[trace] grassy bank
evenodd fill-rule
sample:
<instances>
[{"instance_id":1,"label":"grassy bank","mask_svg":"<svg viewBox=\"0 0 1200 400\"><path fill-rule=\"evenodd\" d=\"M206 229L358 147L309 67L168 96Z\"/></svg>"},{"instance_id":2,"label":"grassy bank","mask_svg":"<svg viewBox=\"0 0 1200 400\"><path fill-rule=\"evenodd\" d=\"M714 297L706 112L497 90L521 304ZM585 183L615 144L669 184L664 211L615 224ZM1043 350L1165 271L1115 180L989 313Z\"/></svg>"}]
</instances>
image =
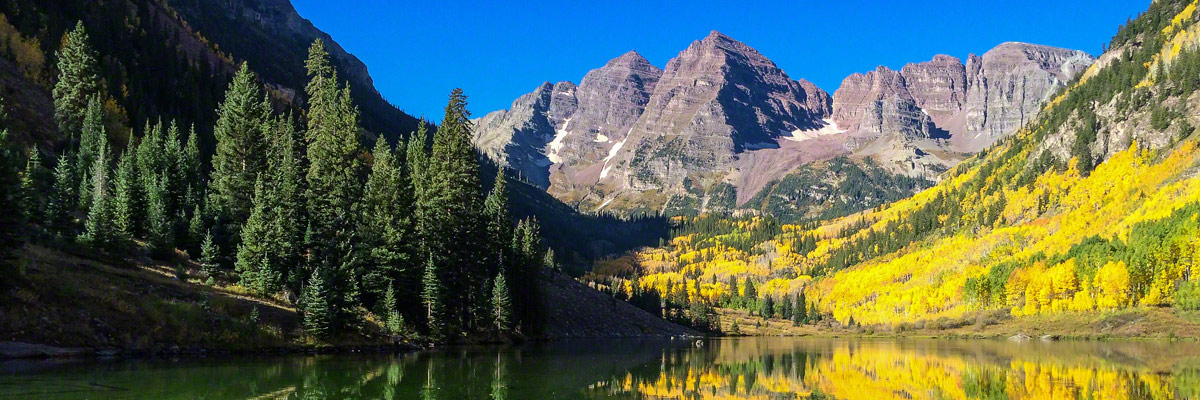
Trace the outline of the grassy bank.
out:
<instances>
[{"instance_id":1,"label":"grassy bank","mask_svg":"<svg viewBox=\"0 0 1200 400\"><path fill-rule=\"evenodd\" d=\"M112 348L138 352L168 352L183 348L234 351L250 351L269 348L306 348L384 345L395 343L375 322L370 321L322 344L303 334L297 311L281 301L248 295L236 285L204 284L195 264L182 257L173 265L148 260L120 261L97 258L91 254L75 254L71 248L58 249L28 245L23 253L23 278L15 287L0 294L0 341L14 341L68 347Z\"/></svg>"},{"instance_id":2,"label":"grassy bank","mask_svg":"<svg viewBox=\"0 0 1200 400\"><path fill-rule=\"evenodd\" d=\"M1082 313L1071 312L1015 318L1003 311L986 311L955 320L946 319L893 326L859 326L849 327L827 321L814 324L795 325L790 321L777 318L763 319L744 310L718 309L722 332L730 332L735 322L741 335L764 336L849 336L1005 338L1021 333L1036 339L1046 334L1056 339L1098 340L1109 339L1173 339L1200 340L1200 311L1184 311L1172 308L1141 307L1108 312Z\"/></svg>"}]
</instances>

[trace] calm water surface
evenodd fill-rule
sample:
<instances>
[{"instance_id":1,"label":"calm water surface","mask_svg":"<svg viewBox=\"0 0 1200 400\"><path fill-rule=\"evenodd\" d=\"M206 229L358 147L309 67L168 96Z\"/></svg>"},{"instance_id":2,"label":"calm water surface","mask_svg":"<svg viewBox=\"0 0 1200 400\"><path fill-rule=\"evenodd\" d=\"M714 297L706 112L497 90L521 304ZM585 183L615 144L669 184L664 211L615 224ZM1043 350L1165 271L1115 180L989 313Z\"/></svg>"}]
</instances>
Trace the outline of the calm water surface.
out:
<instances>
[{"instance_id":1,"label":"calm water surface","mask_svg":"<svg viewBox=\"0 0 1200 400\"><path fill-rule=\"evenodd\" d=\"M589 341L506 347L458 348L404 355L360 355L83 362L0 362L0 399L570 399L1200 399L1200 344L1192 342L1118 342L1112 343L878 339L749 338L708 340L699 348L691 342Z\"/></svg>"}]
</instances>

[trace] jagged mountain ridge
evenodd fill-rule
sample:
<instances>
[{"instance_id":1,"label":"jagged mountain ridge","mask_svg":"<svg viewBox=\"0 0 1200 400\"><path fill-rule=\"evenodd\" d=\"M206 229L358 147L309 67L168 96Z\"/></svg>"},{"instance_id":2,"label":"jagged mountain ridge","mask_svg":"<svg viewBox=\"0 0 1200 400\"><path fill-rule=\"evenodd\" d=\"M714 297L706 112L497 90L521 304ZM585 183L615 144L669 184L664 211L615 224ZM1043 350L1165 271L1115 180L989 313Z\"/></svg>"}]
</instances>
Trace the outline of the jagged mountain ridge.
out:
<instances>
[{"instance_id":1,"label":"jagged mountain ridge","mask_svg":"<svg viewBox=\"0 0 1200 400\"><path fill-rule=\"evenodd\" d=\"M1080 51L1011 42L1000 45L981 56L970 55L966 63L954 57L939 54L930 61L909 64L897 72L886 67L848 77L832 96L804 79L794 80L758 51L716 31L691 45L660 70L632 51L587 74L576 88L571 82L545 83L536 91L518 98L509 109L492 112L477 121L476 143L491 159L520 171L529 181L581 210L626 213L725 211L737 208L759 208L746 202L802 166L842 156L874 158L888 173L936 180L941 172L1027 122L1051 94L1093 62L1092 57Z\"/></svg>"}]
</instances>

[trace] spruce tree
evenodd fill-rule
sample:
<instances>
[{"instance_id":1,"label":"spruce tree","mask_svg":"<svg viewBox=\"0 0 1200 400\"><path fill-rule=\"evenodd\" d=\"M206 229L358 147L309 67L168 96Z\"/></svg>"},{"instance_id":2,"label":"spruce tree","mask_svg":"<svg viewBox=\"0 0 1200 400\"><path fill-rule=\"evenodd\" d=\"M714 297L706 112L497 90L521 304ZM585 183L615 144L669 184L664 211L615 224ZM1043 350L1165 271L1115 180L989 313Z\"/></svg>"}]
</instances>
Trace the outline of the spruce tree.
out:
<instances>
[{"instance_id":1,"label":"spruce tree","mask_svg":"<svg viewBox=\"0 0 1200 400\"><path fill-rule=\"evenodd\" d=\"M295 127L290 117L281 117L274 125L274 134L271 141L270 152L271 156L268 163L268 207L272 208L269 220L271 233L270 252L273 256L273 274L285 278L276 284L289 284L292 289L298 292L303 282L299 281L309 274L298 271L303 257L304 245L304 198L301 159L297 151Z\"/></svg>"},{"instance_id":2,"label":"spruce tree","mask_svg":"<svg viewBox=\"0 0 1200 400\"><path fill-rule=\"evenodd\" d=\"M200 262L202 271L211 279L216 276L219 270L219 264L220 250L211 232L206 232L201 245L201 253Z\"/></svg>"},{"instance_id":3,"label":"spruce tree","mask_svg":"<svg viewBox=\"0 0 1200 400\"><path fill-rule=\"evenodd\" d=\"M132 239L136 231L136 227L140 222L145 220L146 215L136 213L135 204L140 195L141 188L137 174L134 152L127 148L119 158L114 181L113 195L115 218L115 227L120 236L124 239Z\"/></svg>"},{"instance_id":4,"label":"spruce tree","mask_svg":"<svg viewBox=\"0 0 1200 400\"><path fill-rule=\"evenodd\" d=\"M440 341L446 339L450 329L446 321L444 298L445 289L437 265L432 258L425 265L422 283L422 300L426 309L426 318L430 337L435 341Z\"/></svg>"},{"instance_id":5,"label":"spruce tree","mask_svg":"<svg viewBox=\"0 0 1200 400\"><path fill-rule=\"evenodd\" d=\"M109 177L108 148L106 136L101 136L99 149L89 173L90 181L90 186L93 192L91 196L92 202L85 226L85 231L80 237L81 241L99 250L111 252L116 251L119 244L116 236L115 215L114 203L111 194L111 183Z\"/></svg>"},{"instance_id":6,"label":"spruce tree","mask_svg":"<svg viewBox=\"0 0 1200 400\"><path fill-rule=\"evenodd\" d=\"M56 54L59 75L52 92L54 101L54 118L61 133L73 139L83 124L84 116L89 100L102 92L102 83L98 75L98 63L96 54L88 43L89 39L81 20L74 28L64 36L62 47Z\"/></svg>"},{"instance_id":7,"label":"spruce tree","mask_svg":"<svg viewBox=\"0 0 1200 400\"><path fill-rule=\"evenodd\" d=\"M387 329L391 334L396 335L401 334L403 330L403 319L399 311L395 291L393 285L388 284L382 302L384 315L386 316L385 324Z\"/></svg>"},{"instance_id":8,"label":"spruce tree","mask_svg":"<svg viewBox=\"0 0 1200 400\"><path fill-rule=\"evenodd\" d=\"M76 155L75 165L88 166L93 165L100 152L103 151L101 147L107 144L107 135L104 123L104 110L98 95L92 97L88 104L82 126L79 149ZM92 196L95 190L92 186L94 182L90 175L94 172L90 169L81 169L77 174L77 178L80 183L79 192L79 203L85 212L92 203Z\"/></svg>"},{"instance_id":9,"label":"spruce tree","mask_svg":"<svg viewBox=\"0 0 1200 400\"><path fill-rule=\"evenodd\" d=\"M367 261L363 267L364 274L361 278L365 291L377 300L392 281L406 281L404 275L409 270L410 256L407 246L409 238L409 202L404 189L405 184L401 169L396 163L391 147L381 135L377 141L373 154L373 164L365 186L360 209L358 236L367 252Z\"/></svg>"},{"instance_id":10,"label":"spruce tree","mask_svg":"<svg viewBox=\"0 0 1200 400\"><path fill-rule=\"evenodd\" d=\"M224 230L235 235L249 216L255 179L266 172L267 144L263 130L270 115L270 106L263 101L264 96L261 86L247 64L243 62L227 90L223 103L219 104L217 121L213 133L217 144L212 160L212 172L208 195L211 201L210 213L214 213L220 222L227 225ZM232 237L224 239L237 240Z\"/></svg>"},{"instance_id":11,"label":"spruce tree","mask_svg":"<svg viewBox=\"0 0 1200 400\"><path fill-rule=\"evenodd\" d=\"M190 256L194 259L198 258L201 254L202 244L206 236L207 231L204 222L202 210L199 205L193 207L187 230L187 236L189 241L186 246L186 250Z\"/></svg>"},{"instance_id":12,"label":"spruce tree","mask_svg":"<svg viewBox=\"0 0 1200 400\"><path fill-rule=\"evenodd\" d=\"M154 178L151 185L147 189L147 241L152 254L160 258L165 258L171 255L175 249L174 234L174 219L169 210L169 176L165 172Z\"/></svg>"},{"instance_id":13,"label":"spruce tree","mask_svg":"<svg viewBox=\"0 0 1200 400\"><path fill-rule=\"evenodd\" d=\"M351 318L349 313L356 305L351 303L359 296L355 293L358 283L354 278L360 276L354 255L356 220L354 205L361 195L358 156L362 147L358 140L360 131L358 110L352 103L348 86L340 90L322 41L316 40L311 48L307 66L311 80L307 87L309 104L307 137L309 169L306 176L307 188L306 195L311 227L309 261L312 265L338 266L337 270L330 272L325 283L338 295L331 305L338 319Z\"/></svg>"},{"instance_id":14,"label":"spruce tree","mask_svg":"<svg viewBox=\"0 0 1200 400\"><path fill-rule=\"evenodd\" d=\"M44 188L45 174L40 153L36 146L29 151L24 171L21 175L20 186L21 205L22 215L28 224L38 223L44 212Z\"/></svg>"},{"instance_id":15,"label":"spruce tree","mask_svg":"<svg viewBox=\"0 0 1200 400\"><path fill-rule=\"evenodd\" d=\"M302 298L303 310L303 324L306 333L314 337L322 339L328 338L333 333L334 311L330 301L330 288L327 283L323 267L318 267L313 273L304 290Z\"/></svg>"},{"instance_id":16,"label":"spruce tree","mask_svg":"<svg viewBox=\"0 0 1200 400\"><path fill-rule=\"evenodd\" d=\"M72 163L73 158L64 153L58 160L54 172L54 181L47 201L45 223L47 230L60 237L66 237L71 235L73 227L73 212L77 199L74 167Z\"/></svg>"},{"instance_id":17,"label":"spruce tree","mask_svg":"<svg viewBox=\"0 0 1200 400\"><path fill-rule=\"evenodd\" d=\"M240 236L241 240L236 256L235 270L238 274L242 285L256 293L267 294L279 289L279 282L269 282L267 277L275 275L269 258L270 244L270 210L268 206L269 197L265 191L262 179L257 179L255 185L252 208L249 218L243 226Z\"/></svg>"},{"instance_id":18,"label":"spruce tree","mask_svg":"<svg viewBox=\"0 0 1200 400\"><path fill-rule=\"evenodd\" d=\"M805 291L801 291L797 300L796 320L800 323L808 324L810 318L809 313L807 309L807 303Z\"/></svg>"},{"instance_id":19,"label":"spruce tree","mask_svg":"<svg viewBox=\"0 0 1200 400\"><path fill-rule=\"evenodd\" d=\"M489 259L494 265L505 265L506 261L505 253L512 237L512 222L509 215L508 204L507 181L503 167L498 169L493 187L484 201L484 214L486 219L489 238L489 243L492 253Z\"/></svg>"},{"instance_id":20,"label":"spruce tree","mask_svg":"<svg viewBox=\"0 0 1200 400\"><path fill-rule=\"evenodd\" d=\"M503 270L496 275L492 289L492 297L491 302L492 308L491 313L494 317L497 331L502 333L506 333L512 331L512 302L505 276Z\"/></svg>"}]
</instances>

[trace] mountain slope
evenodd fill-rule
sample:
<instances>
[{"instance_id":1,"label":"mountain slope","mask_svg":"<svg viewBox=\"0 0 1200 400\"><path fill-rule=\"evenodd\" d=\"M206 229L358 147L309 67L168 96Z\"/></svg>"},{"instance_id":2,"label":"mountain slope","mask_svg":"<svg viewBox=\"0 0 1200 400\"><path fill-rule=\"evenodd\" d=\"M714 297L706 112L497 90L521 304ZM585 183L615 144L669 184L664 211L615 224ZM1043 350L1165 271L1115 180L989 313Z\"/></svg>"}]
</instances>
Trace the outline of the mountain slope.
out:
<instances>
[{"instance_id":1,"label":"mountain slope","mask_svg":"<svg viewBox=\"0 0 1200 400\"><path fill-rule=\"evenodd\" d=\"M597 263L594 279L609 286L634 278L640 287L672 292L672 288L697 286L704 301L738 306L795 300L802 292L820 314L831 316L840 324L869 324L883 327L988 324L992 316L1027 318L1047 314L1066 318L1118 312L1136 320L1143 307L1177 307L1173 318L1195 318L1188 310L1200 307L1200 296L1194 264L1200 253L1200 154L1194 128L1200 106L1200 35L1196 35L1197 2L1159 1L1117 33L1105 55L1047 103L1020 131L951 170L941 183L908 199L854 215L817 224L777 226L761 219L717 222L704 218L684 221L680 234L667 246L631 254L617 261ZM1124 322L1113 320L1089 325L1100 334ZM735 301L745 293L747 279L756 285L758 295ZM1162 332L1141 331L1124 334L1154 335Z\"/></svg>"},{"instance_id":2,"label":"mountain slope","mask_svg":"<svg viewBox=\"0 0 1200 400\"><path fill-rule=\"evenodd\" d=\"M942 172L1025 122L1050 95L1093 61L1083 52L1021 43L1005 43L981 56L970 55L967 63L943 54L928 62L907 65L899 72L883 67L866 74L852 74L832 96L803 79L795 81L755 49L715 31L670 60L662 71L632 51L587 74L577 87L570 82L547 83L516 100L509 110L495 111L478 120L476 143L493 160L521 171L522 175L554 196L585 211L630 214L694 215L698 212L726 212L745 209L797 218L827 215L831 209L855 211L881 204L874 196L851 200L838 207L786 205L786 199L802 196L786 184L805 175L836 176L828 160L847 155L859 173L873 177L849 185L873 185L869 192L886 192L902 187L904 196L932 184ZM832 195L842 196L840 178L818 182L834 187Z\"/></svg>"},{"instance_id":3,"label":"mountain slope","mask_svg":"<svg viewBox=\"0 0 1200 400\"><path fill-rule=\"evenodd\" d=\"M92 44L101 55L101 75L113 100L108 110L116 119L108 131L123 143L129 134L129 126L140 127L146 121L164 117L181 118L185 124L195 123L204 134L215 120L215 109L238 63L248 62L272 91L272 95L280 105L296 104L307 78L302 66L309 46L316 37L328 42L334 64L344 75L361 110L365 130L398 138L416 129L417 120L392 106L376 90L364 64L343 49L329 36L298 15L289 2L284 0L259 0L246 2L218 1L123 0L107 2L14 0L0 4L0 11L18 34L37 45L40 63L38 76L20 76L18 68L0 71L8 79L24 78L41 85L24 85L18 93L17 85L6 85L15 108L26 108L26 97L42 95L28 93L40 86L48 93L49 82L53 82L53 55L58 48L62 35L80 20L88 30ZM20 124L42 125L51 115L17 114ZM39 131L48 137L57 137L56 129ZM126 128L112 130L119 124Z\"/></svg>"}]
</instances>

